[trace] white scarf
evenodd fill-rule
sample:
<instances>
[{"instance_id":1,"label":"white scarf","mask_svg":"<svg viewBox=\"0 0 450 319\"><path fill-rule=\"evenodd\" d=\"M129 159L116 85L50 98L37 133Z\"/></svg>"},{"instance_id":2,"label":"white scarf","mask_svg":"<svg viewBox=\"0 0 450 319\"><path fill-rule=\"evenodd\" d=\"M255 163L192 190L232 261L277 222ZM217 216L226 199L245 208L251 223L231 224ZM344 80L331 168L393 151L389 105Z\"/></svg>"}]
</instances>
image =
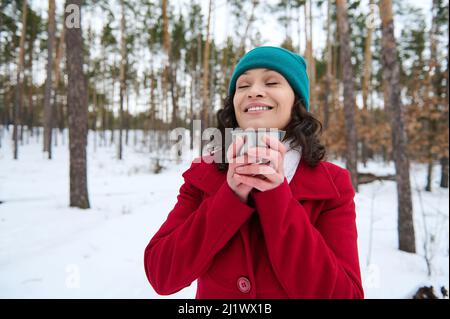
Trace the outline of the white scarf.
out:
<instances>
[{"instance_id":1,"label":"white scarf","mask_svg":"<svg viewBox=\"0 0 450 319\"><path fill-rule=\"evenodd\" d=\"M301 158L301 145L296 148L292 149L289 144L292 140L290 139L291 140L284 141L283 143L284 147L285 145L286 151L284 159L284 172L289 184L295 174Z\"/></svg>"}]
</instances>

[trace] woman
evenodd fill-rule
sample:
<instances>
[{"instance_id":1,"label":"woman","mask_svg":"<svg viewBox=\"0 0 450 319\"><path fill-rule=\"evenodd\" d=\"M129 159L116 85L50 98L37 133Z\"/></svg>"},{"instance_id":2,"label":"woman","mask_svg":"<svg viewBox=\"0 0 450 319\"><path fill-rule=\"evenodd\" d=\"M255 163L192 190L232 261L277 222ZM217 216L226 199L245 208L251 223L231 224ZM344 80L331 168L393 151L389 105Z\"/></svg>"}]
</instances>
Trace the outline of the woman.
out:
<instances>
[{"instance_id":1,"label":"woman","mask_svg":"<svg viewBox=\"0 0 450 319\"><path fill-rule=\"evenodd\" d=\"M164 295L173 294L197 280L197 298L363 298L358 257L355 217L354 191L348 171L323 160L325 152L318 139L322 125L309 112L309 87L305 60L295 53L281 48L264 46L251 50L238 62L231 79L225 106L218 114L221 132L226 128L274 128L285 130L286 134L282 142L271 136L263 137L267 147L252 147L242 156L237 155L244 141L239 137L222 153L229 163L213 163L209 160L195 161L183 175L185 182L181 187L176 204L165 222L151 240L145 251L144 261L147 278L157 293ZM268 164L255 164L262 159L270 160Z\"/></svg>"}]
</instances>

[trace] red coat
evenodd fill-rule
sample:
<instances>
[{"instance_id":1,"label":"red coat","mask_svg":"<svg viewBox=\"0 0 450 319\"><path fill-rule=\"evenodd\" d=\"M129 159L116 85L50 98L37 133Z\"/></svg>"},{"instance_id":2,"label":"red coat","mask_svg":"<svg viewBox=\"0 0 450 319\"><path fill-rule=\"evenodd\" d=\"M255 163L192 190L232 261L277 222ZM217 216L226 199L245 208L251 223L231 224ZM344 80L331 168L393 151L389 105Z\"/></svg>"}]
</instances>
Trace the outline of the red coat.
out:
<instances>
[{"instance_id":1,"label":"red coat","mask_svg":"<svg viewBox=\"0 0 450 319\"><path fill-rule=\"evenodd\" d=\"M157 293L163 295L172 294L188 286L197 279L197 298L363 298L357 247L357 231L355 221L354 191L348 171L333 164L322 161L314 169L301 160L293 179L288 185L286 177L284 183L274 189L263 192L252 192L250 204L242 203L226 182L226 172L219 171L214 163L193 163L183 175L185 182L180 189L177 202L165 222L151 240L145 250L144 261L147 278Z\"/></svg>"}]
</instances>

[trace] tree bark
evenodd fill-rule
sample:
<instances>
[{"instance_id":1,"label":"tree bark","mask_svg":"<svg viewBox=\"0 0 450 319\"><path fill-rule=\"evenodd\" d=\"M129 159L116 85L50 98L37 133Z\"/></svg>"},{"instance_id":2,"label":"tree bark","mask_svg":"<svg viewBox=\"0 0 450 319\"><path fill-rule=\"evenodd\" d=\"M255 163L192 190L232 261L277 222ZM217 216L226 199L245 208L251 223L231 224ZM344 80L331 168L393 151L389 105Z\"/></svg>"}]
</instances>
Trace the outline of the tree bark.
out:
<instances>
[{"instance_id":1,"label":"tree bark","mask_svg":"<svg viewBox=\"0 0 450 319\"><path fill-rule=\"evenodd\" d=\"M364 129L367 125L368 107L368 101L369 87L371 75L372 58L371 45L372 47L373 19L371 19L367 25L367 37L365 43L364 60L364 64L362 86L363 107L362 118L362 125ZM365 167L366 165L369 151L367 146L366 133L361 138L361 145L362 147L361 154L362 161ZM370 0L369 3L370 10L370 14L373 18L374 14L374 7L373 0Z\"/></svg>"},{"instance_id":2,"label":"tree bark","mask_svg":"<svg viewBox=\"0 0 450 319\"><path fill-rule=\"evenodd\" d=\"M121 7L122 13L120 26L121 32L121 53L120 76L120 87L119 94L120 100L119 123L119 130L118 159L121 160L122 158L123 145L122 136L123 132L122 132L124 124L124 111L123 113L124 105L124 96L126 88L125 78L126 56L126 48L125 25L125 9L124 0L121 0Z\"/></svg>"},{"instance_id":3,"label":"tree bark","mask_svg":"<svg viewBox=\"0 0 450 319\"><path fill-rule=\"evenodd\" d=\"M52 159L52 147L51 143L52 137L52 120L53 116L52 101L52 91L53 82L52 84L53 62L53 55L55 36L55 0L48 0L48 30L47 53L47 65L46 69L47 75L45 83L44 104L44 144L43 148L44 152L48 152L48 159Z\"/></svg>"},{"instance_id":4,"label":"tree bark","mask_svg":"<svg viewBox=\"0 0 450 319\"><path fill-rule=\"evenodd\" d=\"M168 96L167 98L168 92L168 83L170 72L170 62L169 64L170 56L170 49L171 51L170 44L169 23L168 19L167 10L168 0L162 0L163 29L163 45L165 53L164 58L163 68L162 89L163 93L162 100L163 104L162 105L165 118L168 123L169 119L169 109Z\"/></svg>"},{"instance_id":5,"label":"tree bark","mask_svg":"<svg viewBox=\"0 0 450 319\"><path fill-rule=\"evenodd\" d=\"M30 44L28 55L29 53L29 67L28 88L28 105L27 124L27 128L30 135L33 136L34 116L33 94L33 43L32 39L29 43L29 46Z\"/></svg>"},{"instance_id":6,"label":"tree bark","mask_svg":"<svg viewBox=\"0 0 450 319\"><path fill-rule=\"evenodd\" d=\"M209 107L210 109L209 100L208 80L209 76L209 57L210 45L209 41L210 33L210 24L211 16L212 0L209 0L209 4L208 17L206 31L206 38L203 57L203 65L202 98L202 123L206 129L209 125Z\"/></svg>"},{"instance_id":7,"label":"tree bark","mask_svg":"<svg viewBox=\"0 0 450 319\"><path fill-rule=\"evenodd\" d=\"M308 15L309 25L309 40L307 44L308 52L308 67L310 83L310 109L313 111L317 111L316 100L316 73L315 62L313 54L313 30L312 26L313 22L312 9L312 2L313 1L309 0L309 11Z\"/></svg>"},{"instance_id":8,"label":"tree bark","mask_svg":"<svg viewBox=\"0 0 450 319\"><path fill-rule=\"evenodd\" d=\"M328 0L327 5L327 26L326 49L326 60L327 64L325 82L325 88L324 111L324 121L323 126L324 130L327 130L329 124L330 112L330 104L333 103L331 94L332 76L332 58L331 35L331 0Z\"/></svg>"},{"instance_id":9,"label":"tree bark","mask_svg":"<svg viewBox=\"0 0 450 319\"><path fill-rule=\"evenodd\" d=\"M427 113L431 115L433 111L439 109L439 102L436 97L438 97L439 93L433 82L433 73L436 77L438 71L437 64L437 44L436 37L439 33L437 20L436 22L437 14L438 0L432 0L432 24L429 32L430 46L430 56L428 66L428 70L426 78L426 85L428 86L426 98L424 105L428 112ZM433 154L432 146L435 142L435 138L437 134L437 123L431 116L426 119L427 123L426 124L428 138L427 139L427 162L428 162L426 191L431 192L432 190L432 180L433 166L435 154Z\"/></svg>"},{"instance_id":10,"label":"tree bark","mask_svg":"<svg viewBox=\"0 0 450 319\"><path fill-rule=\"evenodd\" d=\"M130 121L130 109L129 100L130 90L127 86L126 95L126 108L124 114L125 114L124 118L125 124L125 145L128 146L129 139Z\"/></svg>"},{"instance_id":11,"label":"tree bark","mask_svg":"<svg viewBox=\"0 0 450 319\"><path fill-rule=\"evenodd\" d=\"M171 120L172 128L178 127L179 125L179 113L178 108L179 110L178 102L179 96L178 98L177 76L177 63L171 63L171 67L170 69L171 73L169 77L170 88L172 100L172 113Z\"/></svg>"},{"instance_id":12,"label":"tree bark","mask_svg":"<svg viewBox=\"0 0 450 319\"><path fill-rule=\"evenodd\" d=\"M13 152L13 158L18 160L18 129L19 115L22 108L23 85L22 82L23 77L24 51L24 47L26 32L27 12L28 10L27 1L25 0L22 3L22 26L20 42L19 47L19 54L17 66L16 80L15 97L15 103L13 111L13 139L14 143Z\"/></svg>"},{"instance_id":13,"label":"tree bark","mask_svg":"<svg viewBox=\"0 0 450 319\"><path fill-rule=\"evenodd\" d=\"M113 67L112 84L111 103L110 112L113 113L114 106L115 102L115 97L116 77L116 62L114 57ZM107 118L110 130L111 130L110 141L110 145L114 144L115 132L115 127L116 129L114 118L113 116L108 115L108 118Z\"/></svg>"},{"instance_id":14,"label":"tree bark","mask_svg":"<svg viewBox=\"0 0 450 319\"><path fill-rule=\"evenodd\" d=\"M82 0L66 0L66 6L75 5L78 9L80 22L79 27L68 25L67 20L64 24L66 31L66 51L68 82L67 96L69 131L70 169L70 207L77 207L85 209L90 207L89 202L87 184L87 162L86 158L88 105L87 86L85 75L83 71L84 60L83 55L83 43L81 25L81 4ZM65 12L66 19L70 12Z\"/></svg>"},{"instance_id":15,"label":"tree bark","mask_svg":"<svg viewBox=\"0 0 450 319\"><path fill-rule=\"evenodd\" d=\"M337 21L340 41L340 53L341 63L343 70L344 98L344 114L346 133L346 143L347 147L346 156L346 167L350 172L353 185L356 191L358 191L357 166L357 137L355 119L356 105L355 107L354 89L353 76L351 60L351 49L349 29L347 15L346 0L336 0Z\"/></svg>"},{"instance_id":16,"label":"tree bark","mask_svg":"<svg viewBox=\"0 0 450 319\"><path fill-rule=\"evenodd\" d=\"M367 37L365 43L364 55L363 76L362 90L363 102L363 106L366 111L368 108L367 104L369 88L370 80L371 76L372 56L371 48L372 44L373 25L369 24L367 27ZM370 11L370 15L373 16L374 14L373 4L373 0L369 0Z\"/></svg>"},{"instance_id":17,"label":"tree bark","mask_svg":"<svg viewBox=\"0 0 450 319\"><path fill-rule=\"evenodd\" d=\"M449 186L449 158L446 156L440 159L441 170L440 187L444 188L448 188Z\"/></svg>"},{"instance_id":18,"label":"tree bark","mask_svg":"<svg viewBox=\"0 0 450 319\"><path fill-rule=\"evenodd\" d=\"M154 73L153 68L152 66L151 72L151 76L150 95L150 130L151 130L155 131L156 113L156 95L155 93L157 85L156 84L157 78L155 74Z\"/></svg>"},{"instance_id":19,"label":"tree bark","mask_svg":"<svg viewBox=\"0 0 450 319\"><path fill-rule=\"evenodd\" d=\"M391 120L393 149L393 154L395 163L398 198L398 227L399 249L408 252L415 253L415 237L413 219L409 170L409 161L406 148L407 140L401 97L400 93L399 64L397 60L397 52L394 34L394 25L391 0L381 0L379 5L382 22L382 30L381 49L384 87L385 107Z\"/></svg>"},{"instance_id":20,"label":"tree bark","mask_svg":"<svg viewBox=\"0 0 450 319\"><path fill-rule=\"evenodd\" d=\"M53 122L52 127L58 126L61 134L63 133L64 123L64 115L63 104L58 105L58 91L60 79L60 65L62 57L64 52L65 32L64 26L61 30L58 46L56 53L55 61L54 66L55 79L54 80L53 109L56 113L53 118ZM62 22L64 24L64 18Z\"/></svg>"}]
</instances>

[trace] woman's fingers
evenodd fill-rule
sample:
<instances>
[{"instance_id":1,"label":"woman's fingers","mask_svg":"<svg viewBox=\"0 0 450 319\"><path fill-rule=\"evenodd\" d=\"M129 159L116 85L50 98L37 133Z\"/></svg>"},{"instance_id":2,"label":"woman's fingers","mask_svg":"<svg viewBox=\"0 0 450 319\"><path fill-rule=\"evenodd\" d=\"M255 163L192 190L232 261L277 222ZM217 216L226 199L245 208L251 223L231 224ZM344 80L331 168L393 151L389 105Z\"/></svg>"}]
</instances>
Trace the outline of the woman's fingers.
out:
<instances>
[{"instance_id":1,"label":"woman's fingers","mask_svg":"<svg viewBox=\"0 0 450 319\"><path fill-rule=\"evenodd\" d=\"M234 158L232 163L229 164L235 167L238 167L244 165L252 164L253 163L257 163L257 157L249 154L245 154L241 156L239 156Z\"/></svg>"},{"instance_id":2,"label":"woman's fingers","mask_svg":"<svg viewBox=\"0 0 450 319\"><path fill-rule=\"evenodd\" d=\"M251 175L257 175L261 174L266 175L275 174L277 173L274 168L268 165L262 164L251 164L247 165L243 165L236 168L235 170L238 174Z\"/></svg>"},{"instance_id":3,"label":"woman's fingers","mask_svg":"<svg viewBox=\"0 0 450 319\"><path fill-rule=\"evenodd\" d=\"M233 160L239 152L244 143L244 138L240 136L237 136L235 142L231 143L227 151L227 159L229 163L233 162Z\"/></svg>"},{"instance_id":4,"label":"woman's fingers","mask_svg":"<svg viewBox=\"0 0 450 319\"><path fill-rule=\"evenodd\" d=\"M275 169L268 165L264 164L249 164L251 165L240 166L235 169L235 172L240 175L249 176L256 176L260 179L265 179L270 182L279 183L284 177L278 173Z\"/></svg>"},{"instance_id":5,"label":"woman's fingers","mask_svg":"<svg viewBox=\"0 0 450 319\"><path fill-rule=\"evenodd\" d=\"M236 174L235 175L239 182L241 182L244 184L257 189L260 191L264 191L272 188L272 183L269 182L257 177L248 176Z\"/></svg>"},{"instance_id":6,"label":"woman's fingers","mask_svg":"<svg viewBox=\"0 0 450 319\"><path fill-rule=\"evenodd\" d=\"M237 174L234 174L233 177L234 183L235 183L238 190L247 191L251 190L253 187L248 185L244 183L243 182L239 177L241 177Z\"/></svg>"},{"instance_id":7,"label":"woman's fingers","mask_svg":"<svg viewBox=\"0 0 450 319\"><path fill-rule=\"evenodd\" d=\"M277 138L265 135L261 140L265 144L262 146L249 148L245 154L241 156L238 155L245 142L244 138L239 136L236 139L230 146L227 152L227 157L229 164L229 170L231 179L236 188L245 191L254 188L263 191L272 189L281 183L284 179L283 166L283 160L286 150L283 144ZM269 164L260 164L261 161L267 161Z\"/></svg>"},{"instance_id":8,"label":"woman's fingers","mask_svg":"<svg viewBox=\"0 0 450 319\"><path fill-rule=\"evenodd\" d=\"M262 140L269 148L279 152L284 156L285 152L286 154L286 149L282 142L281 142L275 137L268 135L264 135L262 139Z\"/></svg>"},{"instance_id":9,"label":"woman's fingers","mask_svg":"<svg viewBox=\"0 0 450 319\"><path fill-rule=\"evenodd\" d=\"M257 160L265 160L270 161L270 165L275 169L278 170L280 164L282 160L282 156L281 153L275 150L265 147L253 147L255 148L250 148L248 151L248 155L257 158Z\"/></svg>"}]
</instances>

